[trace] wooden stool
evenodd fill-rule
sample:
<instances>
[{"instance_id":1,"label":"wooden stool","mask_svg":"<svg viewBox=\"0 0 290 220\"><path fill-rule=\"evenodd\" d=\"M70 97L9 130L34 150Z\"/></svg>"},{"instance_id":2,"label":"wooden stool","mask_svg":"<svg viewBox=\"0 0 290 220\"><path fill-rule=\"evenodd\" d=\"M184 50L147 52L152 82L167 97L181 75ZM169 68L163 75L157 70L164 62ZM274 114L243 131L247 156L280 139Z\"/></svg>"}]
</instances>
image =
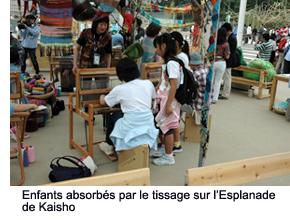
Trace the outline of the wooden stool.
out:
<instances>
[{"instance_id":1,"label":"wooden stool","mask_svg":"<svg viewBox=\"0 0 290 220\"><path fill-rule=\"evenodd\" d=\"M131 150L127 150L121 151L118 153L118 172L123 171L131 170L148 167L149 155L149 150L148 145L141 145Z\"/></svg>"},{"instance_id":2,"label":"wooden stool","mask_svg":"<svg viewBox=\"0 0 290 220\"><path fill-rule=\"evenodd\" d=\"M200 141L200 124L197 124L195 121L195 117L193 117L189 114L186 114L185 123L184 138L184 142L190 142L199 143ZM210 131L211 123L211 115L209 115L208 128L209 132Z\"/></svg>"}]
</instances>

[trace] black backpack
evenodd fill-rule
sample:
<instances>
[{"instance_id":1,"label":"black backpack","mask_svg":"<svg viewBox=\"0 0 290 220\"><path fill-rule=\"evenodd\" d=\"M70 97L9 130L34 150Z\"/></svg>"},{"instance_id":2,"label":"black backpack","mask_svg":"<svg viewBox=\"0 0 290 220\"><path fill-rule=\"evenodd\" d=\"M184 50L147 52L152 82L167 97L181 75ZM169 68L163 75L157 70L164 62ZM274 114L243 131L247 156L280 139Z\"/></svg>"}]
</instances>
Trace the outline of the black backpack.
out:
<instances>
[{"instance_id":1,"label":"black backpack","mask_svg":"<svg viewBox=\"0 0 290 220\"><path fill-rule=\"evenodd\" d=\"M175 97L178 102L182 105L185 104L192 105L194 101L197 97L198 93L198 84L195 79L192 72L185 67L183 61L177 58L172 58L174 59L169 59L179 63L183 70L184 77L183 84L180 84L180 85L176 92ZM166 65L166 73L168 77L167 67Z\"/></svg>"}]
</instances>

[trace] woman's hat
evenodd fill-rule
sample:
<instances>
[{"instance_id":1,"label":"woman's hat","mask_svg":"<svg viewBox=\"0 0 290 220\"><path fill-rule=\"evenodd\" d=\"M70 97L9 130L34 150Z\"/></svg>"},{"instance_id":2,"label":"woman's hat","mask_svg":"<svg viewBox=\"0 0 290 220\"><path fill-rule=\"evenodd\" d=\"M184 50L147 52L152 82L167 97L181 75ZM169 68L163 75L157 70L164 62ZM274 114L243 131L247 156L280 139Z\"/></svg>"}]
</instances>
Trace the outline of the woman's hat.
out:
<instances>
[{"instance_id":1,"label":"woman's hat","mask_svg":"<svg viewBox=\"0 0 290 220\"><path fill-rule=\"evenodd\" d=\"M201 59L201 55L197 52L193 52L191 53L190 54L190 60L189 64L194 65L202 65L203 63L203 61Z\"/></svg>"},{"instance_id":2,"label":"woman's hat","mask_svg":"<svg viewBox=\"0 0 290 220\"><path fill-rule=\"evenodd\" d=\"M131 45L122 53L122 57L125 56L129 57L133 59L138 59L143 56L144 52L144 50L143 46L139 43L135 43Z\"/></svg>"}]
</instances>

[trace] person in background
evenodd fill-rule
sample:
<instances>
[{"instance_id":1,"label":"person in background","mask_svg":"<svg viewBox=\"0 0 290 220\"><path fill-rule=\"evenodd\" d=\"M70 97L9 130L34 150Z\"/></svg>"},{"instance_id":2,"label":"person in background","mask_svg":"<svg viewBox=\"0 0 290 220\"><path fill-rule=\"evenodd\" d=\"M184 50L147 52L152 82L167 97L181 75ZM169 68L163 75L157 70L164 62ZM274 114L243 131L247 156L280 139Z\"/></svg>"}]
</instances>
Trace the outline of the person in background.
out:
<instances>
[{"instance_id":1,"label":"person in background","mask_svg":"<svg viewBox=\"0 0 290 220\"><path fill-rule=\"evenodd\" d=\"M233 32L235 36L237 36L238 26L239 25L235 25Z\"/></svg>"},{"instance_id":2,"label":"person in background","mask_svg":"<svg viewBox=\"0 0 290 220\"><path fill-rule=\"evenodd\" d=\"M224 75L224 86L223 91L221 95L219 95L218 99L229 99L231 90L231 72L232 68L240 65L240 60L236 52L237 42L237 40L235 36L232 32L232 27L230 23L226 23L222 25L227 31L227 42L229 43L230 51L230 58L226 60L226 69Z\"/></svg>"},{"instance_id":3,"label":"person in background","mask_svg":"<svg viewBox=\"0 0 290 220\"><path fill-rule=\"evenodd\" d=\"M256 41L257 30L256 25L252 31L252 39L253 37L251 44Z\"/></svg>"},{"instance_id":4,"label":"person in background","mask_svg":"<svg viewBox=\"0 0 290 220\"><path fill-rule=\"evenodd\" d=\"M14 37L13 38L12 32L13 34L13 29L11 24L10 26L10 46L12 46L16 48L17 48L19 56L20 57L24 55L25 51L23 47L19 41L19 40ZM21 59L19 59L18 63L21 67L23 63Z\"/></svg>"},{"instance_id":5,"label":"person in background","mask_svg":"<svg viewBox=\"0 0 290 220\"><path fill-rule=\"evenodd\" d=\"M248 37L248 42L249 40L252 41L251 34L252 36L252 28L250 23L249 26L247 28L247 35L251 35Z\"/></svg>"},{"instance_id":6,"label":"person in background","mask_svg":"<svg viewBox=\"0 0 290 220\"><path fill-rule=\"evenodd\" d=\"M275 61L276 63L276 50L277 50L276 48L277 44L275 40L276 37L275 34L271 34L270 37L269 42L271 43L272 47L271 55L270 58L269 62L273 64L273 66Z\"/></svg>"},{"instance_id":7,"label":"person in background","mask_svg":"<svg viewBox=\"0 0 290 220\"><path fill-rule=\"evenodd\" d=\"M112 43L113 47L118 45L122 46L123 49L124 45L124 39L123 35L119 32L113 35L112 36Z\"/></svg>"},{"instance_id":8,"label":"person in background","mask_svg":"<svg viewBox=\"0 0 290 220\"><path fill-rule=\"evenodd\" d=\"M213 101L214 105L217 102L220 90L220 86L226 67L226 62L230 57L230 52L229 43L226 41L227 31L224 27L222 27L218 29L217 39L217 43L215 57L215 61L213 65L213 74L214 90Z\"/></svg>"},{"instance_id":9,"label":"person in background","mask_svg":"<svg viewBox=\"0 0 290 220\"><path fill-rule=\"evenodd\" d=\"M141 43L143 38L144 38L145 32L143 28L141 27L142 23L142 20L138 18L136 18L135 23L135 28L136 32L135 37L135 42Z\"/></svg>"},{"instance_id":10,"label":"person in background","mask_svg":"<svg viewBox=\"0 0 290 220\"><path fill-rule=\"evenodd\" d=\"M142 42L142 45L144 49L144 53L140 60L139 67L139 71L141 76L142 67L142 63L161 62L161 58L162 59L156 52L156 48L154 46L153 42L155 38L156 37L158 36L162 28L161 26L156 25L152 23L150 23L148 27L146 29L146 35Z\"/></svg>"},{"instance_id":11,"label":"person in background","mask_svg":"<svg viewBox=\"0 0 290 220\"><path fill-rule=\"evenodd\" d=\"M279 74L283 73L284 67L284 55L285 57L284 51L286 46L287 40L287 34L282 31L281 30L281 34L282 38L278 40L277 39L278 49L278 61L275 68L276 73Z\"/></svg>"},{"instance_id":12,"label":"person in background","mask_svg":"<svg viewBox=\"0 0 290 220\"><path fill-rule=\"evenodd\" d=\"M262 44L260 45L258 45L259 40L257 40L254 46L254 50L255 50L259 51L260 55L260 58L266 61L270 61L271 54L273 49L272 46L271 42L269 40L269 35L268 33L264 33L262 36Z\"/></svg>"},{"instance_id":13,"label":"person in background","mask_svg":"<svg viewBox=\"0 0 290 220\"><path fill-rule=\"evenodd\" d=\"M199 114L200 116L204 102L206 86L206 78L208 73L207 68L203 63L201 56L198 52L192 52L191 54L190 52L190 57L189 66L193 72L193 75L198 84L198 95L194 102L194 107L198 115ZM211 93L213 96L213 92ZM212 90L213 91L213 87Z\"/></svg>"},{"instance_id":14,"label":"person in background","mask_svg":"<svg viewBox=\"0 0 290 220\"><path fill-rule=\"evenodd\" d=\"M77 65L78 61L79 53L81 52L79 68L84 68L106 68L104 67L110 68L111 63L112 45L112 36L108 33L109 23L109 17L107 16L92 22L92 28L88 29L84 29L81 33L78 39L74 50L74 54L73 73L75 74L79 65Z\"/></svg>"},{"instance_id":15,"label":"person in background","mask_svg":"<svg viewBox=\"0 0 290 220\"><path fill-rule=\"evenodd\" d=\"M30 14L26 16L27 23L29 24L23 23L18 24L19 30L19 34L23 39L21 43L25 51L22 55L21 57L22 61L21 70L22 73L25 73L26 69L26 64L27 54L29 54L29 56L32 62L36 75L39 75L40 72L35 51L36 51L38 38L40 34L41 30L41 28L35 23L36 19L35 15ZM22 26L21 28L20 30L20 26Z\"/></svg>"},{"instance_id":16,"label":"person in background","mask_svg":"<svg viewBox=\"0 0 290 220\"><path fill-rule=\"evenodd\" d=\"M16 71L20 72L18 65L20 59L19 57L18 48L11 46L10 49L10 71ZM23 83L25 88L29 90L29 92L32 88L32 86L26 82L25 78L23 76L21 72L20 74L20 79ZM12 139L16 141L16 131L15 127L11 127L13 128L10 128L10 135ZM21 99L21 103L24 104L29 104L27 97L25 97ZM10 94L14 94L15 91L14 88L10 82ZM28 133L24 133L24 138L28 138L30 136Z\"/></svg>"},{"instance_id":17,"label":"person in background","mask_svg":"<svg viewBox=\"0 0 290 220\"><path fill-rule=\"evenodd\" d=\"M285 54L284 59L284 69L283 73L286 74L290 74L290 44L287 44L289 45L285 48L284 53Z\"/></svg>"},{"instance_id":18,"label":"person in background","mask_svg":"<svg viewBox=\"0 0 290 220\"><path fill-rule=\"evenodd\" d=\"M259 30L259 35L258 39L259 41L257 42L261 43L262 41L262 36L265 30L264 26L262 23Z\"/></svg>"},{"instance_id":19,"label":"person in background","mask_svg":"<svg viewBox=\"0 0 290 220\"><path fill-rule=\"evenodd\" d=\"M247 34L247 27L245 24L243 30L243 38L244 44L248 43L248 37L244 36L245 35Z\"/></svg>"}]
</instances>

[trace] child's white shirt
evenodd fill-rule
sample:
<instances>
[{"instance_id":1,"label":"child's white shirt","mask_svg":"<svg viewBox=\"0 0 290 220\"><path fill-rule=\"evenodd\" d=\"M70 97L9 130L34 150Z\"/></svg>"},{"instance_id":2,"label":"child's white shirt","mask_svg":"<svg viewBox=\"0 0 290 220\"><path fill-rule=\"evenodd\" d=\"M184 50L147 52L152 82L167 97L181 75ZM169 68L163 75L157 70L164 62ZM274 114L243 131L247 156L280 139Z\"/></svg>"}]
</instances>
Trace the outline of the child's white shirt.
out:
<instances>
[{"instance_id":1,"label":"child's white shirt","mask_svg":"<svg viewBox=\"0 0 290 220\"><path fill-rule=\"evenodd\" d=\"M167 70L169 77L169 79L177 79L177 88L179 88L181 76L182 73L183 75L182 67L175 61L169 61L167 64ZM162 67L162 80L159 88L161 91L165 91L170 90L170 82L166 83L165 77L166 73L166 64L163 64Z\"/></svg>"},{"instance_id":2,"label":"child's white shirt","mask_svg":"<svg viewBox=\"0 0 290 220\"><path fill-rule=\"evenodd\" d=\"M151 81L147 80L136 79L117 86L113 88L111 92L107 95L105 96L105 100L108 106L112 107L120 103L123 113L128 112L146 111L151 110L152 103L152 99L156 99L156 94L154 86Z\"/></svg>"}]
</instances>

